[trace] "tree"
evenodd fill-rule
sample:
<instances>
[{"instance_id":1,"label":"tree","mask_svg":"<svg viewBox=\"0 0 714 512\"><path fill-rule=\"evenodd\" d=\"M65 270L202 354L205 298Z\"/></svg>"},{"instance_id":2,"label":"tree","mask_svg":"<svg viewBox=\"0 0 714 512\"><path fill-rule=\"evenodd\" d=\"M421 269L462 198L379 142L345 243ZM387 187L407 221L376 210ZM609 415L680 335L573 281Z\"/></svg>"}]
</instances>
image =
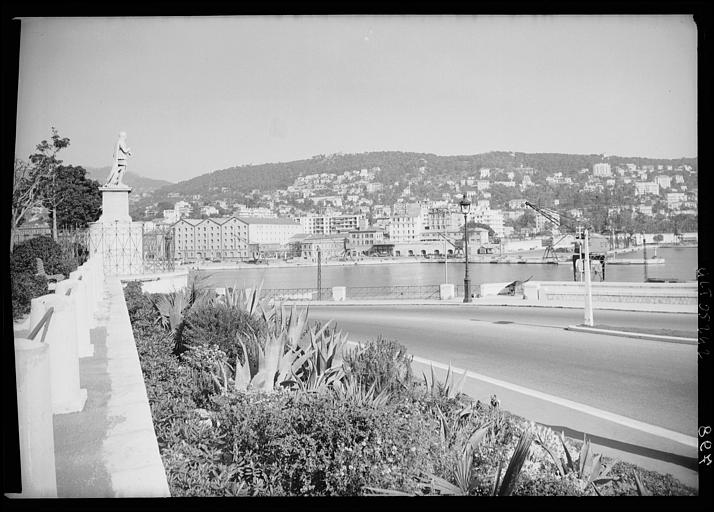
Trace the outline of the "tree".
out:
<instances>
[{"instance_id":1,"label":"tree","mask_svg":"<svg viewBox=\"0 0 714 512\"><path fill-rule=\"evenodd\" d=\"M25 221L27 213L34 208L42 205L41 187L40 187L42 176L41 171L38 167L16 158L14 165L13 191L12 198L11 221L10 251L13 252L16 229Z\"/></svg>"},{"instance_id":2,"label":"tree","mask_svg":"<svg viewBox=\"0 0 714 512\"><path fill-rule=\"evenodd\" d=\"M42 189L39 193L43 196L43 203L50 197L54 196L56 191L55 186L56 171L62 162L57 158L57 154L63 149L70 145L70 138L60 138L56 129L52 127L52 133L51 142L44 140L36 146L37 153L30 155L30 160L36 168L36 177L39 181L38 187ZM53 239L57 241L56 208L56 201L52 200L53 232Z\"/></svg>"},{"instance_id":3,"label":"tree","mask_svg":"<svg viewBox=\"0 0 714 512\"><path fill-rule=\"evenodd\" d=\"M51 185L46 195L45 205L50 209L54 227L87 227L88 223L96 221L100 216L102 201L99 182L87 178L85 168L78 166L60 166L55 171ZM46 184L50 185L49 179Z\"/></svg>"}]
</instances>

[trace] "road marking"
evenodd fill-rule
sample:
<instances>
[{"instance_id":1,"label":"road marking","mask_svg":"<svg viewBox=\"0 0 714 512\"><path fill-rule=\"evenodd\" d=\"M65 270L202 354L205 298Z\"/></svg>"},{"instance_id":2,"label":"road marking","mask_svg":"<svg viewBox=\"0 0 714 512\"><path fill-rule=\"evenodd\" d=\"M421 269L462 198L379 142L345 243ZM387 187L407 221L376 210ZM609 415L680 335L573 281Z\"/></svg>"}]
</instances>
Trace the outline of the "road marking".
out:
<instances>
[{"instance_id":1,"label":"road marking","mask_svg":"<svg viewBox=\"0 0 714 512\"><path fill-rule=\"evenodd\" d=\"M545 393L474 372L451 366L451 372L461 375L465 371L468 378L482 381L529 396L603 419L640 431L677 442L689 447L698 447L698 439L693 436L688 436L684 434L613 413L577 402ZM449 365L413 355L413 361L448 371ZM350 341L346 342L353 345L359 345L360 343Z\"/></svg>"},{"instance_id":2,"label":"road marking","mask_svg":"<svg viewBox=\"0 0 714 512\"><path fill-rule=\"evenodd\" d=\"M575 325L570 325L565 328L574 332L585 332L590 333L615 335L629 337L645 337L645 339L651 339L655 341L659 340L681 342L692 344L697 344L697 338L692 338L673 336L624 331L586 327Z\"/></svg>"}]
</instances>

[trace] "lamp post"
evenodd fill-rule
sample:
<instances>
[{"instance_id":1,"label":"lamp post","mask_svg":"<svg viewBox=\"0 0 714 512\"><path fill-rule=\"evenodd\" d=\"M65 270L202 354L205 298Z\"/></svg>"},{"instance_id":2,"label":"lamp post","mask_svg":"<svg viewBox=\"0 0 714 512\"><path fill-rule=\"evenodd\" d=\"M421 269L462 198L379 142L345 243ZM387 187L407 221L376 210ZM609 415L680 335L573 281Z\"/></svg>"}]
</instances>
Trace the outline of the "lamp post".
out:
<instances>
[{"instance_id":1,"label":"lamp post","mask_svg":"<svg viewBox=\"0 0 714 512\"><path fill-rule=\"evenodd\" d=\"M464 193L463 197L459 204L462 213L464 217L464 244L465 264L464 287L464 297L463 302L468 303L472 302L470 291L470 283L468 263L468 244L467 221L467 216L470 211L471 203L468 199L465 193Z\"/></svg>"}]
</instances>

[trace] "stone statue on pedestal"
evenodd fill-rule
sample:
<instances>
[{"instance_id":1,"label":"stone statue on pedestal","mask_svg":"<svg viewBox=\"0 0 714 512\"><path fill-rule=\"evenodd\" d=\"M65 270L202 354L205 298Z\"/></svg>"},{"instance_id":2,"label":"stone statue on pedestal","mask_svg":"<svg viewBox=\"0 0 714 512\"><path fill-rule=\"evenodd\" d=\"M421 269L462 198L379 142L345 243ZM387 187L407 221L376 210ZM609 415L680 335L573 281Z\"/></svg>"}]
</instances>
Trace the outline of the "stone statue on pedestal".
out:
<instances>
[{"instance_id":1,"label":"stone statue on pedestal","mask_svg":"<svg viewBox=\"0 0 714 512\"><path fill-rule=\"evenodd\" d=\"M127 157L132 155L131 150L127 147L126 142L127 133L123 131L119 133L119 138L116 144L113 158L114 160L110 174L104 186L107 187L123 187L122 178L126 168Z\"/></svg>"}]
</instances>

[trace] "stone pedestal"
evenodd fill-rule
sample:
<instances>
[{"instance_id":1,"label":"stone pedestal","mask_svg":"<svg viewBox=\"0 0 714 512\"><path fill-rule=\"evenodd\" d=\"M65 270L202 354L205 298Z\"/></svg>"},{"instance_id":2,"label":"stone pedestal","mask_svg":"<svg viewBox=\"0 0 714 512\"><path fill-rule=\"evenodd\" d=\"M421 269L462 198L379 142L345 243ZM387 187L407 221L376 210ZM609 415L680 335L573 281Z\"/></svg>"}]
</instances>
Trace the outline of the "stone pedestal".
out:
<instances>
[{"instance_id":1,"label":"stone pedestal","mask_svg":"<svg viewBox=\"0 0 714 512\"><path fill-rule=\"evenodd\" d=\"M103 186L99 188L102 193L102 214L98 222L103 223L108 222L112 223L115 221L132 223L132 220L129 214L129 203L128 198L131 188L125 185L114 187Z\"/></svg>"},{"instance_id":2,"label":"stone pedestal","mask_svg":"<svg viewBox=\"0 0 714 512\"><path fill-rule=\"evenodd\" d=\"M116 187L100 187L102 194L102 214L97 222L90 224L91 250L99 252L102 262L104 276L139 274L143 273L143 222L133 222L129 214L129 205L128 196L131 191L130 187L123 185Z\"/></svg>"}]
</instances>

